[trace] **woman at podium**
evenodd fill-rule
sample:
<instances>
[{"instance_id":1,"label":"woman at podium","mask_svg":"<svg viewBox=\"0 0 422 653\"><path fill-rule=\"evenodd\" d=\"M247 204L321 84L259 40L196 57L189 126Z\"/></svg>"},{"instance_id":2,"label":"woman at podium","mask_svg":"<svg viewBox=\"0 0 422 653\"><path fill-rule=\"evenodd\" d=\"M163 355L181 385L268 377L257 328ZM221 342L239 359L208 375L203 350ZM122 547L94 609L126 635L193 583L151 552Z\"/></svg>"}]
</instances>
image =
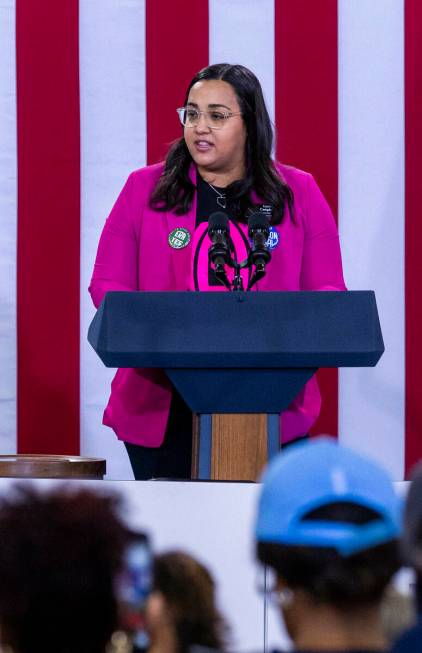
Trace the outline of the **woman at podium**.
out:
<instances>
[{"instance_id":1,"label":"woman at podium","mask_svg":"<svg viewBox=\"0 0 422 653\"><path fill-rule=\"evenodd\" d=\"M89 288L94 304L98 307L107 291L179 291L198 290L227 291L209 267L208 249L211 244L207 231L209 216L217 211L223 211L230 219L233 248L238 260L247 258L250 247L247 225L251 212L262 212L269 217L269 233L266 245L271 254L265 277L252 288L259 291L345 290L338 233L331 211L311 174L276 162L272 159L273 131L259 81L251 71L241 65L215 64L200 71L191 81L186 91L183 106L177 109L183 134L171 147L164 162L139 169L130 174L106 222L100 240L92 278ZM119 369L112 383L110 399L104 413L103 423L111 427L125 444L136 479L159 477L190 478L192 423L190 412L163 372L156 369ZM312 378L281 417L283 443L306 435L319 414L321 400L316 379ZM242 270L243 280L247 285L247 272Z\"/></svg>"}]
</instances>

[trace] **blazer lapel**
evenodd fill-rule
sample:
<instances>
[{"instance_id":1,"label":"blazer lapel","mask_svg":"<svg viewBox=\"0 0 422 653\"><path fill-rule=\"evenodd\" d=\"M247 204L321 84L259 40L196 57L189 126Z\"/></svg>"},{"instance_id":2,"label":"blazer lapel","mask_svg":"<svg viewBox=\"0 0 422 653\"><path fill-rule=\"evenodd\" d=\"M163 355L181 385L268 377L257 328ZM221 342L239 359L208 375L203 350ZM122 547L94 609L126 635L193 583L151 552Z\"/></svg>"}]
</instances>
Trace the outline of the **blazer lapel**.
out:
<instances>
[{"instance_id":1,"label":"blazer lapel","mask_svg":"<svg viewBox=\"0 0 422 653\"><path fill-rule=\"evenodd\" d=\"M191 208L187 214L181 215L176 215L172 212L166 212L168 235L174 234L177 230L182 229L186 231L189 237L189 241L187 245L179 249L169 244L174 282L174 289L182 291L188 289L192 263L192 244L196 221L197 193L195 192ZM192 182L196 185L196 168L192 163L189 173Z\"/></svg>"}]
</instances>

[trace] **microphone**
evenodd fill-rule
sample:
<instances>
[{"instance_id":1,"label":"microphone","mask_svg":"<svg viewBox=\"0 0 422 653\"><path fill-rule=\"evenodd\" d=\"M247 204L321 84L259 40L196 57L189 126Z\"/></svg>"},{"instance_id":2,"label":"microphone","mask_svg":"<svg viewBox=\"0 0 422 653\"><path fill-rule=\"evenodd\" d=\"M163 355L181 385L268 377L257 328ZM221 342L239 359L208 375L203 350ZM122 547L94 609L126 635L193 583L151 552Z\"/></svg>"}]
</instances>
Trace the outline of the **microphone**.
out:
<instances>
[{"instance_id":1,"label":"microphone","mask_svg":"<svg viewBox=\"0 0 422 653\"><path fill-rule=\"evenodd\" d=\"M214 212L209 216L208 225L208 235L213 245L209 249L209 257L213 265L217 268L224 268L224 264L230 264L231 260L228 242L229 232L229 221L227 215L222 212Z\"/></svg>"},{"instance_id":2,"label":"microphone","mask_svg":"<svg viewBox=\"0 0 422 653\"><path fill-rule=\"evenodd\" d=\"M250 262L255 265L257 274L262 277L265 273L265 266L271 259L271 254L265 244L269 237L269 221L267 215L262 212L255 212L248 218L248 234L253 243L250 255Z\"/></svg>"},{"instance_id":3,"label":"microphone","mask_svg":"<svg viewBox=\"0 0 422 653\"><path fill-rule=\"evenodd\" d=\"M222 212L214 212L209 216L208 225L208 235L212 243L208 251L209 262L214 266L214 272L215 276L220 283L230 290L231 286L226 273L225 264L232 265L232 261L228 241L230 237L229 232L229 223L228 216Z\"/></svg>"}]
</instances>

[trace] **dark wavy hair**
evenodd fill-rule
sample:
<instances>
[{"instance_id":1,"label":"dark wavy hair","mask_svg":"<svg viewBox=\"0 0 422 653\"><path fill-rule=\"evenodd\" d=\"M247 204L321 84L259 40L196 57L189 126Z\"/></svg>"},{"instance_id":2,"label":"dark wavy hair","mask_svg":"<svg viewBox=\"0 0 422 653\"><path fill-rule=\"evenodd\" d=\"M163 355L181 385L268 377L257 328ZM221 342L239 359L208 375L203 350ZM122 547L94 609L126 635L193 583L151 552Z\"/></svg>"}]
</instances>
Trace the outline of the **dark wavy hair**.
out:
<instances>
[{"instance_id":1,"label":"dark wavy hair","mask_svg":"<svg viewBox=\"0 0 422 653\"><path fill-rule=\"evenodd\" d=\"M401 565L397 540L392 540L346 557L341 556L334 548L282 545L277 543L257 542L257 556L262 563L273 568L278 576L293 590L301 589L307 592L315 601L328 604L347 611L358 605L376 603L380 601L385 590L393 575ZM303 519L310 520L335 521L364 524L380 518L379 514L373 510L360 505L347 502L339 502L317 508L306 515Z\"/></svg>"},{"instance_id":2,"label":"dark wavy hair","mask_svg":"<svg viewBox=\"0 0 422 653\"><path fill-rule=\"evenodd\" d=\"M190 555L180 551L172 551L156 557L154 561L153 581L154 589L162 594L171 612L177 639L177 648L180 653L187 653L191 647L195 645L220 650L224 650L228 634L228 628L223 618L216 607L215 594L215 582L207 569Z\"/></svg>"},{"instance_id":3,"label":"dark wavy hair","mask_svg":"<svg viewBox=\"0 0 422 653\"><path fill-rule=\"evenodd\" d=\"M254 190L261 199L272 206L271 224L279 224L285 215L286 203L293 216L293 191L276 171L271 156L273 141L273 129L265 103L260 83L255 75L244 66L223 63L209 66L198 72L191 81L186 92L184 105L187 104L189 93L194 84L202 80L221 80L230 84L235 91L246 128L247 133L245 159L246 174L244 179L235 181L227 187L226 194L233 206L238 221L246 222L248 214L253 207L250 191ZM157 211L173 211L179 215L187 213L191 206L195 190L195 186L189 178L189 170L192 160L183 136L173 143L167 155L163 173L151 195L149 204L151 208Z\"/></svg>"},{"instance_id":4,"label":"dark wavy hair","mask_svg":"<svg viewBox=\"0 0 422 653\"><path fill-rule=\"evenodd\" d=\"M6 497L0 498L0 631L1 645L12 649L16 653L53 652L103 653L114 629L119 625L117 600L115 596L115 577L122 567L125 548L132 540L132 535L119 515L120 498L116 496L101 496L88 489L72 488L68 485L44 493L28 485L19 485Z\"/></svg>"}]
</instances>

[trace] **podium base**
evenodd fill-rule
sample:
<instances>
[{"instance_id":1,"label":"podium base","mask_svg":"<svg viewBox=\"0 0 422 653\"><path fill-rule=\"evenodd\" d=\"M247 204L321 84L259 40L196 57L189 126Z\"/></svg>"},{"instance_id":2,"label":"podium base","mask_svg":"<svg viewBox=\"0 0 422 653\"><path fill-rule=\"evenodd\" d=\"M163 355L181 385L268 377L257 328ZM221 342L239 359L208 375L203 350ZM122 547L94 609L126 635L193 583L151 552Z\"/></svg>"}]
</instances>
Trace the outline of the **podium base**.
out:
<instances>
[{"instance_id":1,"label":"podium base","mask_svg":"<svg viewBox=\"0 0 422 653\"><path fill-rule=\"evenodd\" d=\"M200 480L239 481L257 481L268 460L279 451L280 441L279 414L201 414L194 417L192 464L192 478Z\"/></svg>"}]
</instances>

